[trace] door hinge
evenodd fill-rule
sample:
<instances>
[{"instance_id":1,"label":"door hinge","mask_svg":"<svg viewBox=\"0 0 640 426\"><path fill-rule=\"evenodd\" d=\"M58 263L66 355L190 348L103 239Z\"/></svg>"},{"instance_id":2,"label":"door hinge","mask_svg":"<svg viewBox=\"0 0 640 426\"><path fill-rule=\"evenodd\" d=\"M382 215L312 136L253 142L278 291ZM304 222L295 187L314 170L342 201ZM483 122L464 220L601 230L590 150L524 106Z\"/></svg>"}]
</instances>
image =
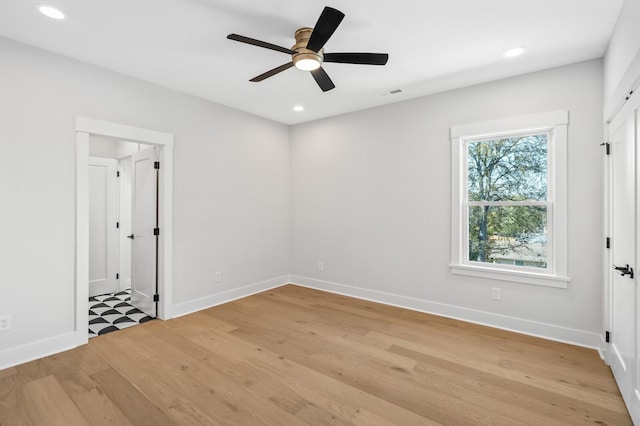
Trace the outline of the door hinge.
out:
<instances>
[{"instance_id":1,"label":"door hinge","mask_svg":"<svg viewBox=\"0 0 640 426\"><path fill-rule=\"evenodd\" d=\"M604 142L599 145L601 146L605 146L605 151L606 155L610 155L610 143Z\"/></svg>"},{"instance_id":2,"label":"door hinge","mask_svg":"<svg viewBox=\"0 0 640 426\"><path fill-rule=\"evenodd\" d=\"M158 161L154 162L154 169L160 169L160 163L161 162Z\"/></svg>"},{"instance_id":3,"label":"door hinge","mask_svg":"<svg viewBox=\"0 0 640 426\"><path fill-rule=\"evenodd\" d=\"M612 238L608 237L606 239L606 248L609 249L611 248L611 239Z\"/></svg>"},{"instance_id":4,"label":"door hinge","mask_svg":"<svg viewBox=\"0 0 640 426\"><path fill-rule=\"evenodd\" d=\"M159 300L159 294L154 294L153 296L153 300L154 302L158 302Z\"/></svg>"},{"instance_id":5,"label":"door hinge","mask_svg":"<svg viewBox=\"0 0 640 426\"><path fill-rule=\"evenodd\" d=\"M120 229L119 228L119 222L116 223L116 228Z\"/></svg>"},{"instance_id":6,"label":"door hinge","mask_svg":"<svg viewBox=\"0 0 640 426\"><path fill-rule=\"evenodd\" d=\"M154 228L154 236L159 236L160 234L160 229L158 228Z\"/></svg>"},{"instance_id":7,"label":"door hinge","mask_svg":"<svg viewBox=\"0 0 640 426\"><path fill-rule=\"evenodd\" d=\"M610 342L610 333L611 332L607 331L605 333L605 342L608 343Z\"/></svg>"},{"instance_id":8,"label":"door hinge","mask_svg":"<svg viewBox=\"0 0 640 426\"><path fill-rule=\"evenodd\" d=\"M116 278L118 281L119 277L119 273L116 273Z\"/></svg>"},{"instance_id":9,"label":"door hinge","mask_svg":"<svg viewBox=\"0 0 640 426\"><path fill-rule=\"evenodd\" d=\"M120 177L120 171L117 171L117 175L115 176Z\"/></svg>"}]
</instances>

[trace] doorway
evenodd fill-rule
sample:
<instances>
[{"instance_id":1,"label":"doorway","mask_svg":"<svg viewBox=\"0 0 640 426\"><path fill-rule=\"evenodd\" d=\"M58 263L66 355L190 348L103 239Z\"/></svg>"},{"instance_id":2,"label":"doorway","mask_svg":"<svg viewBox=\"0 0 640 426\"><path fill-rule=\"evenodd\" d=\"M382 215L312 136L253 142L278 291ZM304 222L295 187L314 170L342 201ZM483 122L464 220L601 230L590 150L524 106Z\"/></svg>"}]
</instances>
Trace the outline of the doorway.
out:
<instances>
[{"instance_id":1,"label":"doorway","mask_svg":"<svg viewBox=\"0 0 640 426\"><path fill-rule=\"evenodd\" d=\"M157 260L157 237L153 231L158 228L158 184L160 169L157 159L160 148L101 136L90 135L89 162L90 205L89 278L89 337L93 337L122 329L145 322L157 317Z\"/></svg>"},{"instance_id":2,"label":"doorway","mask_svg":"<svg viewBox=\"0 0 640 426\"><path fill-rule=\"evenodd\" d=\"M638 168L640 164L640 151L637 145L640 138L640 98L628 96L626 104L607 122L606 162L608 182L606 202L608 222L608 247L605 266L607 270L606 303L606 360L612 371L632 418L637 422L640 418L640 292L637 287L640 261L639 232L638 222L640 218L637 202L640 197L640 186Z\"/></svg>"},{"instance_id":3,"label":"doorway","mask_svg":"<svg viewBox=\"0 0 640 426\"><path fill-rule=\"evenodd\" d=\"M171 318L170 310L172 295L172 216L173 144L173 135L146 129L82 117L75 118L76 141L76 268L75 291L75 335L78 344L88 343L87 331L88 315L90 246L89 241L90 218L89 213L90 196L89 185L89 142L91 137L107 137L130 142L151 145L158 150L158 165L164 172L157 177L158 213L156 218L157 248L158 267L156 273L158 290L157 317L161 319Z\"/></svg>"}]
</instances>

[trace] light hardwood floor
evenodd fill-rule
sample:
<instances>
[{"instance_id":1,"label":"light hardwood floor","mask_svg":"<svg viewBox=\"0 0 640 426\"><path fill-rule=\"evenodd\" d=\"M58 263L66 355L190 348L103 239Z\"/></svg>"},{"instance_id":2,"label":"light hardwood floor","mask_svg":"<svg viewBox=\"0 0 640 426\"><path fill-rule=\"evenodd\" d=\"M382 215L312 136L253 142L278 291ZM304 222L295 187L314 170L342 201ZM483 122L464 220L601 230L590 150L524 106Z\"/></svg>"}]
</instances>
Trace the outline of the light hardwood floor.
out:
<instances>
[{"instance_id":1,"label":"light hardwood floor","mask_svg":"<svg viewBox=\"0 0 640 426\"><path fill-rule=\"evenodd\" d=\"M0 371L0 425L183 425L323 424L398 425L566 425L619 425L632 424L611 374L596 351L290 285L169 321L155 321L92 339L86 346Z\"/></svg>"}]
</instances>

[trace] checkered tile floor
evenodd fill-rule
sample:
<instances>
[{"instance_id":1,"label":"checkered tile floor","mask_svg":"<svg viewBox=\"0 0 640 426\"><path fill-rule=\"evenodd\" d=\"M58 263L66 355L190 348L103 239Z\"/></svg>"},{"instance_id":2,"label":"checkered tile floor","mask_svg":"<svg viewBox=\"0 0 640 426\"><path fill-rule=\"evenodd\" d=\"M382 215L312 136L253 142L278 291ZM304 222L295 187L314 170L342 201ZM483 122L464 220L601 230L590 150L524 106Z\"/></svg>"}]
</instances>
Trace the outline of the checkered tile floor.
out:
<instances>
[{"instance_id":1,"label":"checkered tile floor","mask_svg":"<svg viewBox=\"0 0 640 426\"><path fill-rule=\"evenodd\" d=\"M148 321L154 318L144 313L130 304L130 289L115 293L97 296L93 296L89 298L89 338L104 334Z\"/></svg>"}]
</instances>

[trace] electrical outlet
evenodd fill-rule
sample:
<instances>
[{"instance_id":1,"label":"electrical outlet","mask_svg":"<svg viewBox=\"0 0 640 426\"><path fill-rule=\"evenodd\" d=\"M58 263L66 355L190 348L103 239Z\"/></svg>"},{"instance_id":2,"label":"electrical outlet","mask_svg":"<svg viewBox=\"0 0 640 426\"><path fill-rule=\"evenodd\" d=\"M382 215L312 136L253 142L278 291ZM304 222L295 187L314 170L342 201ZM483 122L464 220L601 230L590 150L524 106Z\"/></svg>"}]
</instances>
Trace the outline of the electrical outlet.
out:
<instances>
[{"instance_id":1,"label":"electrical outlet","mask_svg":"<svg viewBox=\"0 0 640 426\"><path fill-rule=\"evenodd\" d=\"M501 289L496 287L495 287L493 288L492 289L492 299L495 300L501 300Z\"/></svg>"},{"instance_id":2,"label":"electrical outlet","mask_svg":"<svg viewBox=\"0 0 640 426\"><path fill-rule=\"evenodd\" d=\"M215 280L216 282L220 282L221 280L221 272L216 272L215 275Z\"/></svg>"},{"instance_id":3,"label":"electrical outlet","mask_svg":"<svg viewBox=\"0 0 640 426\"><path fill-rule=\"evenodd\" d=\"M322 261L319 261L318 264L318 271L322 272L324 269L324 265Z\"/></svg>"},{"instance_id":4,"label":"electrical outlet","mask_svg":"<svg viewBox=\"0 0 640 426\"><path fill-rule=\"evenodd\" d=\"M12 324L12 316L9 314L5 315L0 316L0 331L3 331L11 329Z\"/></svg>"}]
</instances>

